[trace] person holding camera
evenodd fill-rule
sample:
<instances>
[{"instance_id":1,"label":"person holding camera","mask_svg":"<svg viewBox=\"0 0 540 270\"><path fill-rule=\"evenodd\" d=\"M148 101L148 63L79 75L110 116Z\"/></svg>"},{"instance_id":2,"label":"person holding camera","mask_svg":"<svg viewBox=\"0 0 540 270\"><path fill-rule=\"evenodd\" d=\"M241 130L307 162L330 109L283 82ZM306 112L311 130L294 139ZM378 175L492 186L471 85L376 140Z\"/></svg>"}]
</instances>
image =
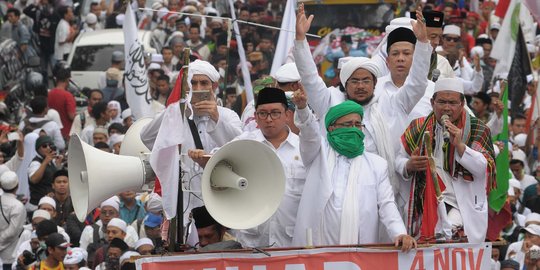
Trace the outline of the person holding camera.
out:
<instances>
[{"instance_id":1,"label":"person holding camera","mask_svg":"<svg viewBox=\"0 0 540 270\"><path fill-rule=\"evenodd\" d=\"M4 173L0 177L0 186L4 192L0 197L0 210L1 214L0 221L0 259L3 264L3 270L10 270L13 262L15 262L15 257L13 256L13 252L16 247L17 242L16 240L22 231L26 215L26 211L23 204L16 198L16 194L18 187L18 178L15 172L9 171Z\"/></svg>"},{"instance_id":2,"label":"person holding camera","mask_svg":"<svg viewBox=\"0 0 540 270\"><path fill-rule=\"evenodd\" d=\"M57 155L56 148L50 136L42 136L37 139L35 144L36 156L30 164L28 170L30 193L30 199L28 209L30 211L36 210L40 199L53 191L52 186L54 174L62 165L64 158L62 155Z\"/></svg>"}]
</instances>

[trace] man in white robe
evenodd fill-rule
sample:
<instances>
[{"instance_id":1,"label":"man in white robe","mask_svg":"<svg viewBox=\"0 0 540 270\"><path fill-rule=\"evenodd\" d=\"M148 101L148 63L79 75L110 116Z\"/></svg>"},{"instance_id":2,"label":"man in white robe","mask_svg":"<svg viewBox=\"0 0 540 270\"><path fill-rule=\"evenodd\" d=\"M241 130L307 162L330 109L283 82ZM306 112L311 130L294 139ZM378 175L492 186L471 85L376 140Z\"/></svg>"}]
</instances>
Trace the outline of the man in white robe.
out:
<instances>
[{"instance_id":1,"label":"man in white robe","mask_svg":"<svg viewBox=\"0 0 540 270\"><path fill-rule=\"evenodd\" d=\"M402 244L402 250L406 251L416 246L415 240L406 234L406 230L397 207L389 181L386 161L377 155L364 151L362 124L363 108L358 104L349 100L330 108L325 118L325 124L328 132L325 140L321 135L318 122L307 106L305 95L302 90L295 92L293 99L297 107L295 123L300 129L300 146L302 158L307 170L306 182L300 203L293 241L294 246L317 245L351 245L373 243L379 243L379 221L385 226L389 237L398 245ZM312 231L312 239L307 239L307 231Z\"/></svg>"},{"instance_id":2,"label":"man in white robe","mask_svg":"<svg viewBox=\"0 0 540 270\"><path fill-rule=\"evenodd\" d=\"M413 47L414 55L409 56L412 66L409 77L403 90L391 95L387 94L382 91L374 91L380 83L379 77L380 70L375 62L369 59L361 57L351 58L342 68L340 72L340 80L346 91L342 92L337 88L327 88L324 82L319 76L308 45L305 35L310 26L313 17L306 18L303 6L301 4L297 15L296 36L293 51L299 73L311 107L319 119L324 119L326 113L329 108L346 100L352 100L362 105L365 111L364 123L365 127L365 148L367 152L378 154L389 162L389 176L396 196L399 184L394 176L393 161L399 145L399 138L391 134L401 134L407 124L405 119L424 94L427 84L427 76L429 69L429 60L432 49L427 38L426 28L422 21L408 21L409 25L413 24L414 33L409 30L408 34L416 36L419 41ZM402 128L394 130L396 119L404 123ZM326 135L326 128L321 124L321 134ZM397 41L396 45L402 42ZM404 205L404 201L399 205Z\"/></svg>"},{"instance_id":3,"label":"man in white robe","mask_svg":"<svg viewBox=\"0 0 540 270\"><path fill-rule=\"evenodd\" d=\"M242 124L237 114L233 111L227 108L217 105L215 94L220 76L216 68L206 61L197 60L189 64L189 72L188 79L191 84L191 90L195 91L200 90L210 90L210 99L192 103L193 119L204 150L208 152L217 147L220 147L242 133ZM191 191L184 192L183 201L184 224L188 224L191 209L203 205L200 179L204 170L197 163L187 156L188 150L196 148L192 133L186 125L183 131L184 144L182 144L181 163L181 170L185 172L182 179L183 187ZM141 138L143 142L149 149L153 148L157 136L167 111L176 110L172 106L178 104L173 104L167 108L165 112L156 116L150 123L145 126L141 132ZM186 117L190 113L189 107L186 110Z\"/></svg>"},{"instance_id":4,"label":"man in white robe","mask_svg":"<svg viewBox=\"0 0 540 270\"><path fill-rule=\"evenodd\" d=\"M465 101L463 91L463 86L459 78L446 78L438 81L435 85L435 92L431 101L433 108L433 113L426 117L417 119L410 124L402 137L402 146L396 161L396 170L407 180L411 180L410 211L407 216L411 218L407 222L409 233L415 237L426 238L444 238L449 239L459 234L462 228L470 243L482 243L485 239L487 230L488 208L486 189L489 191L494 180L495 171L493 146L490 132L483 122L467 113L464 109ZM432 135L430 144L434 145L433 150L434 167L429 167L424 138L425 131L429 131ZM440 191L431 192L429 187L432 182L439 187ZM430 196L436 196L437 201L436 205L428 204ZM438 176L439 180L429 180L428 176ZM448 116L446 120L440 120L444 115Z\"/></svg>"}]
</instances>

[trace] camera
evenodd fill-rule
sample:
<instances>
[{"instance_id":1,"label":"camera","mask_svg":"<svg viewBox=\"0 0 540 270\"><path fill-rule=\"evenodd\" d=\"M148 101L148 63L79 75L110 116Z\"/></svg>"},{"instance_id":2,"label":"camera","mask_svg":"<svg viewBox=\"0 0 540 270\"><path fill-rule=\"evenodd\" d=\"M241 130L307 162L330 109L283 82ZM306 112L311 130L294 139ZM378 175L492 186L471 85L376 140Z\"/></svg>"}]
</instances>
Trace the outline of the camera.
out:
<instances>
[{"instance_id":1,"label":"camera","mask_svg":"<svg viewBox=\"0 0 540 270\"><path fill-rule=\"evenodd\" d=\"M27 250L25 250L22 255L23 255L23 264L28 266L29 265L36 261L36 255L31 252Z\"/></svg>"}]
</instances>

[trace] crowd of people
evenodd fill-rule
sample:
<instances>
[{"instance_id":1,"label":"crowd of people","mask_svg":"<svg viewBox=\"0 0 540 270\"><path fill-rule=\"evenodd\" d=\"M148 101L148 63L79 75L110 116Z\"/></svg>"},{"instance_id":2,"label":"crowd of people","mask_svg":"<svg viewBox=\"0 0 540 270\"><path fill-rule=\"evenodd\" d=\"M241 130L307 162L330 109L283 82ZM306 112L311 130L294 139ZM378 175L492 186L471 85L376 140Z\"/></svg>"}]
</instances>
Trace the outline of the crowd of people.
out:
<instances>
[{"instance_id":1,"label":"crowd of people","mask_svg":"<svg viewBox=\"0 0 540 270\"><path fill-rule=\"evenodd\" d=\"M406 253L420 242L451 241L478 243L493 241L491 269L540 269L540 156L540 120L536 120L540 38L538 24L522 25L533 72L523 75L522 99L504 103L504 94L507 74L494 74L498 63L491 52L505 18L494 16L495 2L481 1L478 14L450 0L438 4L430 0L418 7L406 0L387 27L380 45L372 52L356 53L362 41L341 34L339 48L325 51L334 71L327 73L316 63L306 36L315 17L307 15L302 4L297 9L295 38L287 61L270 77L270 73L279 31L240 23L239 36L228 43L228 22L217 17L230 17L231 10L239 20L279 26L287 1L248 0L235 2L231 9L228 1L158 0L151 2L91 1L89 11L78 23L77 6L85 2L38 0L18 0L7 3L0 38L14 39L25 60L40 58L42 79L53 86L49 91L35 91L21 123L7 123L0 133L0 259L4 269L135 269L131 256L162 253L169 245L169 217L158 180L152 191L126 190L104 201L81 221L77 218L70 193L67 155L70 135L78 135L83 142L108 153L119 154L127 130L136 120L126 99L123 52L114 51L96 89L84 89L89 106L78 109L73 95L69 90L71 71L65 62L77 36L90 31L123 27L126 5L132 4L139 29L149 30L159 49L145 58L154 117L141 131L140 138L148 149L153 149L163 125L170 123L171 114L179 114L178 106L166 106L182 65L184 48L192 48L189 76L192 91L208 91L208 96L193 96L187 113L191 127L180 131L184 139L180 155L184 210L180 208L186 230L184 250L216 250L261 247L288 247L393 243ZM255 140L272 148L281 161L285 175L285 192L277 211L263 224L244 230L229 229L214 219L205 208L201 192L201 176L210 155L232 140ZM507 169L509 187L505 206L497 214L490 206L489 194L498 187L501 166ZM248 101L237 47L242 42L255 98ZM502 224L493 220L509 210ZM511 114L504 113L511 104Z\"/></svg>"}]
</instances>

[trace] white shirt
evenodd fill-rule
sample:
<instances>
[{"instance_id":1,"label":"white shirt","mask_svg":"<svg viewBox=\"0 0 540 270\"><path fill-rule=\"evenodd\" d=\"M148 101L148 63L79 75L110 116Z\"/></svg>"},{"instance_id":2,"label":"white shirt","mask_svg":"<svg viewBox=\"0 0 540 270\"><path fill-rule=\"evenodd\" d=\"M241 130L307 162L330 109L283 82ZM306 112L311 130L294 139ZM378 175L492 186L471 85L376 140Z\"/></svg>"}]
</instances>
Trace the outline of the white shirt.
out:
<instances>
[{"instance_id":1,"label":"white shirt","mask_svg":"<svg viewBox=\"0 0 540 270\"><path fill-rule=\"evenodd\" d=\"M243 246L254 247L269 245L275 243L274 247L291 247L298 207L305 182L306 171L301 159L298 136L289 130L289 135L281 144L277 149L266 139L261 131L258 129L251 132L244 132L233 140L253 140L261 142L267 145L274 150L279 157L285 171L286 181L285 193L277 211L267 223L251 230L241 230L236 235L237 239Z\"/></svg>"},{"instance_id":2,"label":"white shirt","mask_svg":"<svg viewBox=\"0 0 540 270\"><path fill-rule=\"evenodd\" d=\"M56 29L55 43L54 52L54 56L56 60L63 60L63 57L65 54L69 54L72 48L73 44L72 42L65 42L67 39L70 33L71 29L70 25L66 20L62 19L61 19ZM63 44L59 43L63 42Z\"/></svg>"},{"instance_id":3,"label":"white shirt","mask_svg":"<svg viewBox=\"0 0 540 270\"><path fill-rule=\"evenodd\" d=\"M22 230L22 227L26 219L26 210L23 204L17 199L15 194L9 193L0 194L1 205L4 216L0 214L0 259L4 265L5 264L13 263L15 259L12 252L15 250L19 234Z\"/></svg>"},{"instance_id":4,"label":"white shirt","mask_svg":"<svg viewBox=\"0 0 540 270\"><path fill-rule=\"evenodd\" d=\"M72 124L70 131L70 135L76 134L80 136L82 135L82 129L89 126L95 126L95 120L90 114L86 108L83 112L85 116L85 122L84 127L82 127L81 114L82 113L78 113L75 117Z\"/></svg>"},{"instance_id":5,"label":"white shirt","mask_svg":"<svg viewBox=\"0 0 540 270\"><path fill-rule=\"evenodd\" d=\"M86 250L89 244L93 243L93 228L91 225L87 225L83 230L81 234L80 242L80 246L81 248ZM124 240L129 247L134 248L136 242L139 238L137 233L135 229L131 226L127 226L126 236L125 236ZM99 236L100 238L104 238L106 237L103 232L102 227L103 225L101 220L100 220L95 223L100 226L99 227Z\"/></svg>"}]
</instances>

